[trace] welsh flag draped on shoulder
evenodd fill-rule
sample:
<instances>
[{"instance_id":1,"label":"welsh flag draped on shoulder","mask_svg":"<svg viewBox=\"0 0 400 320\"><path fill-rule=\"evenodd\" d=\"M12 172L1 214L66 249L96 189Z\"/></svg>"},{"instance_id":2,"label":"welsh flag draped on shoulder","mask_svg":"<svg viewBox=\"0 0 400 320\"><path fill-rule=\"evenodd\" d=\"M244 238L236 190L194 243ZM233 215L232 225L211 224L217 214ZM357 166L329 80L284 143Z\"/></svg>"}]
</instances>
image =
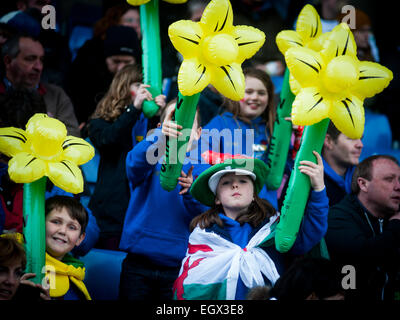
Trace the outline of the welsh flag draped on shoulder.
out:
<instances>
[{"instance_id":1,"label":"welsh flag draped on shoulder","mask_svg":"<svg viewBox=\"0 0 400 320\"><path fill-rule=\"evenodd\" d=\"M178 277L174 284L174 298L180 300L234 300L239 275L246 287L251 288L260 285L264 285L263 274L274 284L279 277L277 270L273 261L261 247L274 237L275 229L278 219L278 215L271 217L269 222L260 229L250 240L247 246L243 248L223 238L215 233L206 231L197 227L194 229L189 238L189 244L187 253L182 263L181 269Z\"/></svg>"}]
</instances>

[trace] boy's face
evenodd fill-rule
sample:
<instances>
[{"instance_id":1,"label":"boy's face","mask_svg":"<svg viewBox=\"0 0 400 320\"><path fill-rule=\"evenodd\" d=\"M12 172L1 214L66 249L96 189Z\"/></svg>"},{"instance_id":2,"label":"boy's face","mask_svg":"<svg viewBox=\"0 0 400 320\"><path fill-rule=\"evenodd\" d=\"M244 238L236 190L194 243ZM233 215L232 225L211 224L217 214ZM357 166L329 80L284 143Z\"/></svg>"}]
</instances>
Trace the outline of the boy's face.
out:
<instances>
[{"instance_id":1,"label":"boy's face","mask_svg":"<svg viewBox=\"0 0 400 320\"><path fill-rule=\"evenodd\" d=\"M81 226L76 219L72 219L65 208L53 209L46 217L46 250L50 255L59 260L60 260L76 246L77 246L83 241L85 234L81 232Z\"/></svg>"}]
</instances>

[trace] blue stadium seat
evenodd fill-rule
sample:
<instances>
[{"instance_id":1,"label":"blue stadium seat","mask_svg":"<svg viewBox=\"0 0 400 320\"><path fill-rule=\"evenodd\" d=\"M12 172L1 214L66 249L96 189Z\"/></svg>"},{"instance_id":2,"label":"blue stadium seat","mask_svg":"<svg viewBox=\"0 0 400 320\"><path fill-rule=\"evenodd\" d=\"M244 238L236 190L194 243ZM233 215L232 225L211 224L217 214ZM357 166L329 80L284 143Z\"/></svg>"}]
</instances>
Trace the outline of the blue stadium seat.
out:
<instances>
[{"instance_id":1,"label":"blue stadium seat","mask_svg":"<svg viewBox=\"0 0 400 320\"><path fill-rule=\"evenodd\" d=\"M370 149L376 148L387 149L391 149L392 145L392 134L390 124L386 115L372 112L367 109L365 111L365 122L364 135L362 139L365 148Z\"/></svg>"},{"instance_id":2,"label":"blue stadium seat","mask_svg":"<svg viewBox=\"0 0 400 320\"><path fill-rule=\"evenodd\" d=\"M117 300L119 293L120 274L121 272L122 262L126 256L126 252L107 250L94 248L89 251L89 253L79 259L84 262L86 270L86 274L84 282L93 300Z\"/></svg>"},{"instance_id":3,"label":"blue stadium seat","mask_svg":"<svg viewBox=\"0 0 400 320\"><path fill-rule=\"evenodd\" d=\"M72 62L75 58L80 47L81 48L85 42L93 37L93 32L92 27L82 26L75 26L72 30L70 35L69 42L69 47L71 54L71 60Z\"/></svg>"},{"instance_id":4,"label":"blue stadium seat","mask_svg":"<svg viewBox=\"0 0 400 320\"><path fill-rule=\"evenodd\" d=\"M367 109L365 111L365 124L364 135L362 139L364 146L360 157L360 161L370 156L380 154L392 155L400 161L400 150L392 149L392 134L390 124L386 115L381 114L372 112Z\"/></svg>"}]
</instances>

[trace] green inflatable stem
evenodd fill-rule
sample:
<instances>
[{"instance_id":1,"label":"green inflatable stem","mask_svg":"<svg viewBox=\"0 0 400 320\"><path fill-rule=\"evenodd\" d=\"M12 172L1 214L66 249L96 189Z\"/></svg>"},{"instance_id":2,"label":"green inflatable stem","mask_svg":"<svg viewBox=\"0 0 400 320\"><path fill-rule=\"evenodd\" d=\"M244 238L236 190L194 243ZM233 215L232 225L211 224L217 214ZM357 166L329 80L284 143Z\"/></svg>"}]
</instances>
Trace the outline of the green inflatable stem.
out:
<instances>
[{"instance_id":1,"label":"green inflatable stem","mask_svg":"<svg viewBox=\"0 0 400 320\"><path fill-rule=\"evenodd\" d=\"M23 208L24 226L23 230L25 243L25 248L27 260L26 272L36 274L32 281L37 284L41 284L45 274L44 273L46 245L45 240L45 200L46 176L40 179L31 183L24 184L23 197Z\"/></svg>"},{"instance_id":2,"label":"green inflatable stem","mask_svg":"<svg viewBox=\"0 0 400 320\"><path fill-rule=\"evenodd\" d=\"M176 186L182 170L183 162L185 159L187 150L187 146L190 136L191 129L192 129L197 107L197 104L200 97L200 93L190 96L184 96L179 92L173 121L174 120L180 125L182 126L181 132L183 131L183 135L177 138L167 138L166 151L162 166L161 165L160 180L162 188L168 191L172 191Z\"/></svg>"},{"instance_id":3,"label":"green inflatable stem","mask_svg":"<svg viewBox=\"0 0 400 320\"><path fill-rule=\"evenodd\" d=\"M274 128L270 143L269 145L267 165L268 169L267 173L266 184L268 190L275 190L279 188L281 184L290 144L292 129L292 125L290 121L285 120L285 117L291 117L292 104L296 96L291 92L289 82L289 69L286 69L283 82L280 98L281 102L277 110L277 116L274 124Z\"/></svg>"},{"instance_id":4,"label":"green inflatable stem","mask_svg":"<svg viewBox=\"0 0 400 320\"><path fill-rule=\"evenodd\" d=\"M159 9L158 0L152 0L147 3L140 6L140 19L142 34L142 60L144 83L152 86L149 90L154 98L162 93L162 79L161 56L159 21ZM145 101L142 108L144 115L149 118L153 117L157 113L159 106L153 101Z\"/></svg>"},{"instance_id":5,"label":"green inflatable stem","mask_svg":"<svg viewBox=\"0 0 400 320\"><path fill-rule=\"evenodd\" d=\"M300 148L295 160L294 168L291 174L281 213L280 220L276 228L275 244L278 251L283 253L289 251L292 247L296 239L306 206L310 190L310 180L308 176L300 172L298 168L300 161L305 160L316 162L315 155L312 153L314 150L321 154L322 147L330 120L324 119L318 123L305 127Z\"/></svg>"}]
</instances>

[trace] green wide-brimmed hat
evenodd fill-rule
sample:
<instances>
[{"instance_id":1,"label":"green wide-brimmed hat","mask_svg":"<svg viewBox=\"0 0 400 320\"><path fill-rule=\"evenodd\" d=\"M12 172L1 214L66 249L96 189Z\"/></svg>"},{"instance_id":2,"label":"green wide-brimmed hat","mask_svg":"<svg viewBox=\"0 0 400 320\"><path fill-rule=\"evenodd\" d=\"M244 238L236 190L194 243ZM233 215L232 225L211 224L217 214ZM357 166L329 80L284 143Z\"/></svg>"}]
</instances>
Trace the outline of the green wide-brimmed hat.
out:
<instances>
[{"instance_id":1,"label":"green wide-brimmed hat","mask_svg":"<svg viewBox=\"0 0 400 320\"><path fill-rule=\"evenodd\" d=\"M227 173L234 172L241 175L249 175L252 179L254 183L254 191L257 195L264 186L266 178L267 168L266 164L262 160L251 158L232 158L226 159L221 163L216 164L210 167L201 173L193 183L190 190L191 195L200 202L211 207L215 205L215 191L220 178Z\"/></svg>"}]
</instances>

